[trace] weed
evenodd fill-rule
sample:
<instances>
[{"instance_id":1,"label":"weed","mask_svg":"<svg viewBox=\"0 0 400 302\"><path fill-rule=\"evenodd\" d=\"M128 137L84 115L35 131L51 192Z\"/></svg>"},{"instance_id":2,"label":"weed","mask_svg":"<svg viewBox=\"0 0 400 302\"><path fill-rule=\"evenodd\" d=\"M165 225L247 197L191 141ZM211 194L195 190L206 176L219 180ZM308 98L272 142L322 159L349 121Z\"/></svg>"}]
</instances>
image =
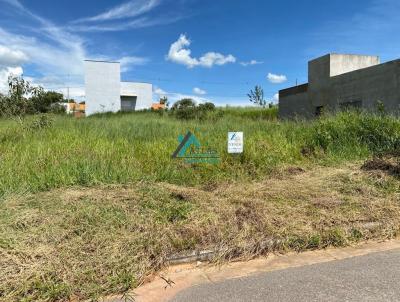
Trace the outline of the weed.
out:
<instances>
[{"instance_id":1,"label":"weed","mask_svg":"<svg viewBox=\"0 0 400 302\"><path fill-rule=\"evenodd\" d=\"M227 109L215 109L211 116L223 111L223 117L215 119L179 121L167 115L163 116L150 112L100 115L78 120L63 116L31 118L26 121L30 128L41 130L22 133L11 122L0 120L0 195L25 191L36 192L64 186L127 183L144 180L168 182L175 184L200 185L215 182L240 180L245 181L260 179L284 166L300 166L314 164L335 164L351 160L364 159L378 152L396 150L400 136L400 121L395 118L348 112L305 123L298 121L279 122L273 119L269 109ZM184 165L170 157L178 145L178 136L192 129L202 145L207 145L218 151L222 161L217 165ZM226 152L226 133L233 130L244 131L245 135L244 154L234 158Z\"/></svg>"},{"instance_id":2,"label":"weed","mask_svg":"<svg viewBox=\"0 0 400 302\"><path fill-rule=\"evenodd\" d=\"M346 245L357 240L391 238L399 232L400 204L396 157L360 170L361 163L374 155L398 150L400 134L400 120L390 116L348 112L311 121L277 121L274 109L214 109L204 120L179 120L168 115L149 112L107 114L76 120L66 116L56 116L51 124L28 116L24 123L33 122L35 131L27 131L8 120L0 120L0 272L0 301L44 301L96 299L105 295L125 292L141 283L147 275L164 267L168 256L187 250L221 248L221 255L215 261L238 258L250 258L276 250L300 250ZM219 165L187 165L170 158L178 143L177 137L191 129L201 143L215 148L222 159ZM226 132L236 130L245 132L245 153L234 158L226 152ZM358 224L363 221L380 226L365 230Z\"/></svg>"},{"instance_id":3,"label":"weed","mask_svg":"<svg viewBox=\"0 0 400 302\"><path fill-rule=\"evenodd\" d=\"M284 177L268 177L261 181L220 183L210 190L150 181L143 181L128 185L63 188L31 195L15 195L6 197L0 204L0 301L53 301L98 299L105 295L126 293L143 282L144 278L163 267L168 257L185 251L217 249L222 251L214 260L219 262L234 259L248 259L274 251L292 250L297 251L334 246L342 246L364 239L392 238L399 230L400 205L398 201L398 192L383 192L373 184L375 178L369 172L360 170L358 164L336 168L312 168ZM363 221L374 222L368 229L358 223ZM366 189L356 194L354 188L359 187L361 182ZM347 190L341 190L342 182L347 182Z\"/></svg>"}]
</instances>

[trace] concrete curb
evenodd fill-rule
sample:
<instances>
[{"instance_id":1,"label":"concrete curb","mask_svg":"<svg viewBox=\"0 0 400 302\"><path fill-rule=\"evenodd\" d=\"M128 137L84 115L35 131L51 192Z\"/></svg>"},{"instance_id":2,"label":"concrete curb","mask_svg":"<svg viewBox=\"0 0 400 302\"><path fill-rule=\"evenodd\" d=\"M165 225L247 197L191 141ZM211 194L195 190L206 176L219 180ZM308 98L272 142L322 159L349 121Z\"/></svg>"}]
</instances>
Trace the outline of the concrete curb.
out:
<instances>
[{"instance_id":1,"label":"concrete curb","mask_svg":"<svg viewBox=\"0 0 400 302\"><path fill-rule=\"evenodd\" d=\"M168 258L167 259L168 264L171 265L183 264L187 263L191 263L199 261L208 261L212 260L218 252L219 251L211 250L206 250L202 251L195 251L184 254L178 255L174 255Z\"/></svg>"},{"instance_id":2,"label":"concrete curb","mask_svg":"<svg viewBox=\"0 0 400 302\"><path fill-rule=\"evenodd\" d=\"M210 261L214 259L218 255L226 255L230 251L226 248L214 248L216 249L204 250L199 250L176 254L171 256L167 258L167 265L188 264L193 263L199 261ZM259 249L264 250L269 252L273 252L275 247L284 243L287 240L277 239L267 239L259 244Z\"/></svg>"},{"instance_id":3,"label":"concrete curb","mask_svg":"<svg viewBox=\"0 0 400 302\"><path fill-rule=\"evenodd\" d=\"M290 253L283 255L279 255L271 253L268 257L261 257L253 260L242 262L233 262L223 266L184 264L169 267L155 275L153 279L131 292L136 302L161 302L168 301L172 298L179 292L185 289L196 285L219 282L230 279L251 276L255 274L275 271L289 268L298 267L361 256L373 253L387 251L396 249L400 249L400 239L380 242L369 242L343 248L330 248L323 250L309 251L302 253ZM127 301L119 296L105 298L104 301L111 302L120 302ZM194 257L201 256L196 254L191 254L192 259L200 259ZM174 281L172 285L167 284L166 280Z\"/></svg>"},{"instance_id":4,"label":"concrete curb","mask_svg":"<svg viewBox=\"0 0 400 302\"><path fill-rule=\"evenodd\" d=\"M211 261L218 255L223 255L227 253L229 249L217 248L216 249L204 250L198 250L186 252L181 253L172 255L167 258L167 264L169 265L190 264L199 261ZM290 240L288 239L272 239L272 238L260 243L259 248L266 251L271 252L275 251L274 247L279 246ZM368 222L366 223L358 224L357 227L362 231L372 231L377 229L383 225L379 222ZM346 231L347 232L354 228L348 228Z\"/></svg>"}]
</instances>

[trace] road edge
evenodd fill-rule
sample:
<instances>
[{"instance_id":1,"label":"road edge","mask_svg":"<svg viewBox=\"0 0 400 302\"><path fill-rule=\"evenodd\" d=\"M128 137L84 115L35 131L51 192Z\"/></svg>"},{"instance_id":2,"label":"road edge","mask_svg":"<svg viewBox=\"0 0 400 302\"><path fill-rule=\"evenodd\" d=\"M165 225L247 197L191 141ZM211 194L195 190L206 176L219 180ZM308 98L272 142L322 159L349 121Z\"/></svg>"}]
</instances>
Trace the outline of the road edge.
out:
<instances>
[{"instance_id":1,"label":"road edge","mask_svg":"<svg viewBox=\"0 0 400 302\"><path fill-rule=\"evenodd\" d=\"M172 299L175 295L181 291L196 285L219 282L226 280L255 275L261 273L281 270L289 268L298 267L344 259L391 250L400 249L400 240L395 240L366 242L358 245L341 248L330 248L322 250L308 251L300 253L276 254L271 254L265 257L243 262L234 262L225 264L218 266L207 263L197 263L174 265L167 268L151 278L143 285L123 297L119 296L110 297L102 300L106 302L120 302L124 301L147 302L163 302Z\"/></svg>"}]
</instances>

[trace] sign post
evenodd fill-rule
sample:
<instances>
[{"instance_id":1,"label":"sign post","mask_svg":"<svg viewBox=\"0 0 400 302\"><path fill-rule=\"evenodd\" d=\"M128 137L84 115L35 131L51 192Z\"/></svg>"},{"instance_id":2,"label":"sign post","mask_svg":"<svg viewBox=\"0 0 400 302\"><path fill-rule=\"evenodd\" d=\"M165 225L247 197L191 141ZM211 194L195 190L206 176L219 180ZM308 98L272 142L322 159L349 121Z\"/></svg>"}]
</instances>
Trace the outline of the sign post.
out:
<instances>
[{"instance_id":1,"label":"sign post","mask_svg":"<svg viewBox=\"0 0 400 302\"><path fill-rule=\"evenodd\" d=\"M243 132L228 132L228 153L231 154L239 154L243 153L244 145L244 137Z\"/></svg>"}]
</instances>

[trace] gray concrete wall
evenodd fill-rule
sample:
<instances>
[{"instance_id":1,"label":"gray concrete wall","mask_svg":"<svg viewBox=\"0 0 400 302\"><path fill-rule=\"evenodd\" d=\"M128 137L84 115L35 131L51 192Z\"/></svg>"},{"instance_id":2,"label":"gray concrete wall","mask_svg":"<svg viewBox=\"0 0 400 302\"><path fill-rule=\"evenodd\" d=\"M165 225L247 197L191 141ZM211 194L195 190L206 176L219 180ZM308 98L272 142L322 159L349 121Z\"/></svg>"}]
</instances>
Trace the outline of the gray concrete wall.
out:
<instances>
[{"instance_id":1,"label":"gray concrete wall","mask_svg":"<svg viewBox=\"0 0 400 302\"><path fill-rule=\"evenodd\" d=\"M380 64L380 60L379 56L354 55L342 54L330 54L330 77L331 77L358 70Z\"/></svg>"},{"instance_id":2,"label":"gray concrete wall","mask_svg":"<svg viewBox=\"0 0 400 302\"><path fill-rule=\"evenodd\" d=\"M324 111L335 111L343 109L348 104L360 104L363 109L372 110L376 110L377 102L382 101L386 110L394 113L399 114L400 98L400 60L391 61L383 64L379 64L379 57L373 56L335 55L325 56L309 62L309 80L307 93L299 94L293 88L280 91L279 110L279 114L281 118L293 118L300 115L306 118L315 116L316 108L320 106L324 106Z\"/></svg>"},{"instance_id":3,"label":"gray concrete wall","mask_svg":"<svg viewBox=\"0 0 400 302\"><path fill-rule=\"evenodd\" d=\"M312 107L322 106L330 96L329 84L330 78L330 55L327 55L320 58L310 61L308 65L308 77L309 81L308 94L309 99L312 103L307 106L314 106Z\"/></svg>"},{"instance_id":4,"label":"gray concrete wall","mask_svg":"<svg viewBox=\"0 0 400 302\"><path fill-rule=\"evenodd\" d=\"M287 89L280 91L279 102L279 118L285 118L289 117L294 118L297 116L300 117L304 117L311 118L313 114L310 113L314 111L311 107L310 108L311 104L308 100L308 84L305 84Z\"/></svg>"},{"instance_id":5,"label":"gray concrete wall","mask_svg":"<svg viewBox=\"0 0 400 302\"><path fill-rule=\"evenodd\" d=\"M331 93L330 106L340 110L340 104L358 100L362 102L362 108L369 110L376 110L377 102L381 101L389 112L398 114L400 102L400 60L388 62L387 63L337 76L331 78Z\"/></svg>"},{"instance_id":6,"label":"gray concrete wall","mask_svg":"<svg viewBox=\"0 0 400 302\"><path fill-rule=\"evenodd\" d=\"M309 84L314 83L314 84L327 81L330 77L330 55L326 55L319 58L312 60L308 62L308 82Z\"/></svg>"},{"instance_id":7,"label":"gray concrete wall","mask_svg":"<svg viewBox=\"0 0 400 302\"><path fill-rule=\"evenodd\" d=\"M330 108L333 103L333 108L336 108L334 96L332 94L331 79L335 76L342 75L349 72L359 71L365 68L379 64L379 57L375 56L342 55L336 54L329 54L327 55L309 62L309 99L314 107L321 106L325 106L329 105Z\"/></svg>"},{"instance_id":8,"label":"gray concrete wall","mask_svg":"<svg viewBox=\"0 0 400 302\"><path fill-rule=\"evenodd\" d=\"M153 89L152 84L147 83L125 82L121 82L121 96L137 96L136 109L134 110L137 110L150 109L152 105L153 101Z\"/></svg>"},{"instance_id":9,"label":"gray concrete wall","mask_svg":"<svg viewBox=\"0 0 400 302\"><path fill-rule=\"evenodd\" d=\"M121 107L120 98L120 64L112 62L85 61L85 75L86 115L88 116L96 113L109 112L115 112L119 111Z\"/></svg>"},{"instance_id":10,"label":"gray concrete wall","mask_svg":"<svg viewBox=\"0 0 400 302\"><path fill-rule=\"evenodd\" d=\"M314 109L308 101L308 95L307 91L302 93L294 94L283 98L283 101L279 100L279 118L283 119L288 118L312 118L314 115Z\"/></svg>"}]
</instances>

